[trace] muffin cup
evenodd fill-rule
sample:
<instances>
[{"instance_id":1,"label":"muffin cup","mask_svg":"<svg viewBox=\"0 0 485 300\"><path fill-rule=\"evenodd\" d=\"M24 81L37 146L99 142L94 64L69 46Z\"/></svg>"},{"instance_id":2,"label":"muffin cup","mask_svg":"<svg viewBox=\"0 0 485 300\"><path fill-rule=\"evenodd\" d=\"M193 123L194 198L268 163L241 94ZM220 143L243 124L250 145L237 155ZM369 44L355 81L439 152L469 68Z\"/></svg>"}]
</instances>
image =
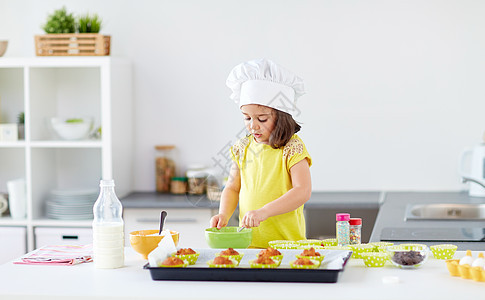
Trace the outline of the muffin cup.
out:
<instances>
[{"instance_id":1,"label":"muffin cup","mask_svg":"<svg viewBox=\"0 0 485 300\"><path fill-rule=\"evenodd\" d=\"M293 269L315 269L319 267L321 263L322 262L317 260L311 259L309 260L314 264L312 265L299 265L295 264L296 262L296 260L290 262L290 267ZM307 258L309 257L304 257Z\"/></svg>"},{"instance_id":2,"label":"muffin cup","mask_svg":"<svg viewBox=\"0 0 485 300\"><path fill-rule=\"evenodd\" d=\"M200 252L196 252L195 254L192 254L178 255L175 253L172 254L173 257L176 257L188 262L190 266L191 265L194 265L197 261L198 258L200 254Z\"/></svg>"},{"instance_id":3,"label":"muffin cup","mask_svg":"<svg viewBox=\"0 0 485 300\"><path fill-rule=\"evenodd\" d=\"M249 262L251 268L263 268L261 269L268 268L276 268L280 265L281 261L276 262L273 264L260 264L255 262L255 260Z\"/></svg>"},{"instance_id":4,"label":"muffin cup","mask_svg":"<svg viewBox=\"0 0 485 300\"><path fill-rule=\"evenodd\" d=\"M386 247L395 245L391 242L372 242L374 243L369 243L369 245L373 245L374 247L374 252L381 252L386 253Z\"/></svg>"},{"instance_id":5,"label":"muffin cup","mask_svg":"<svg viewBox=\"0 0 485 300\"><path fill-rule=\"evenodd\" d=\"M184 263L179 265L161 265L163 264L158 265L158 267L169 268L184 268L188 266L189 265L188 261L184 260Z\"/></svg>"},{"instance_id":6,"label":"muffin cup","mask_svg":"<svg viewBox=\"0 0 485 300\"><path fill-rule=\"evenodd\" d=\"M363 257L360 255L364 253L373 252L375 248L375 246L374 245L364 244L355 244L349 246L350 248L353 252L351 257L359 259Z\"/></svg>"},{"instance_id":7,"label":"muffin cup","mask_svg":"<svg viewBox=\"0 0 485 300\"><path fill-rule=\"evenodd\" d=\"M332 238L330 239L326 239L322 240L322 244L327 248L327 246L336 246L338 245L337 240L336 238Z\"/></svg>"},{"instance_id":8,"label":"muffin cup","mask_svg":"<svg viewBox=\"0 0 485 300\"><path fill-rule=\"evenodd\" d=\"M383 267L388 257L387 253L379 252L369 252L365 253L362 253L361 256L366 267Z\"/></svg>"},{"instance_id":9,"label":"muffin cup","mask_svg":"<svg viewBox=\"0 0 485 300\"><path fill-rule=\"evenodd\" d=\"M229 260L231 260L233 264L214 264L213 260L208 261L207 264L210 268L235 268L239 264L236 260L232 259Z\"/></svg>"},{"instance_id":10,"label":"muffin cup","mask_svg":"<svg viewBox=\"0 0 485 300\"><path fill-rule=\"evenodd\" d=\"M447 260L449 259L453 259L455 252L457 249L457 245L449 244L439 244L441 245L436 245L430 246L430 249L436 259L443 259Z\"/></svg>"},{"instance_id":11,"label":"muffin cup","mask_svg":"<svg viewBox=\"0 0 485 300\"><path fill-rule=\"evenodd\" d=\"M317 239L309 239L305 240L301 240L297 241L298 244L303 247L308 246L320 246L322 245L322 241Z\"/></svg>"},{"instance_id":12,"label":"muffin cup","mask_svg":"<svg viewBox=\"0 0 485 300\"><path fill-rule=\"evenodd\" d=\"M242 259L244 255L244 253L240 253L237 255L225 255L218 253L217 256L225 257L229 259L237 261L238 265Z\"/></svg>"},{"instance_id":13,"label":"muffin cup","mask_svg":"<svg viewBox=\"0 0 485 300\"><path fill-rule=\"evenodd\" d=\"M297 258L306 258L312 260L319 261L320 264L324 259L324 256L323 255L317 256L308 256L296 255Z\"/></svg>"}]
</instances>

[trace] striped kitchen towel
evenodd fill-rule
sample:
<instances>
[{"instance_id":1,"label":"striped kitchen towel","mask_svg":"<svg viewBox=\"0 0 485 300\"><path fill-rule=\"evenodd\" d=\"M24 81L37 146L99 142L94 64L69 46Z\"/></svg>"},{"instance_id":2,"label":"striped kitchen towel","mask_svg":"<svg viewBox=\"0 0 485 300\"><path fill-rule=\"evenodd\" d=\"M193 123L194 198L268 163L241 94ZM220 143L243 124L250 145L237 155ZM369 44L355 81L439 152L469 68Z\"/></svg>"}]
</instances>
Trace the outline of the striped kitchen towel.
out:
<instances>
[{"instance_id":1,"label":"striped kitchen towel","mask_svg":"<svg viewBox=\"0 0 485 300\"><path fill-rule=\"evenodd\" d=\"M14 264L43 265L74 265L82 263L91 262L92 260L92 244L87 245L59 245L45 246L33 251L25 256L21 257L19 261L13 261Z\"/></svg>"}]
</instances>

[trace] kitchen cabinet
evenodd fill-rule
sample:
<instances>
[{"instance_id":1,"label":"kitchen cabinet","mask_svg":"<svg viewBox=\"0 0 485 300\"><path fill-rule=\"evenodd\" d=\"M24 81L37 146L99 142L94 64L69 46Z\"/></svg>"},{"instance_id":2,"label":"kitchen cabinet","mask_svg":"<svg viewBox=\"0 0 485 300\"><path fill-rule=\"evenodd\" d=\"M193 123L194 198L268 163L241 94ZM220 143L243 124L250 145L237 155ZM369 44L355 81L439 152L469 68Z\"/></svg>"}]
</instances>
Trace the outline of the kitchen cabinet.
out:
<instances>
[{"instance_id":1,"label":"kitchen cabinet","mask_svg":"<svg viewBox=\"0 0 485 300\"><path fill-rule=\"evenodd\" d=\"M47 227L34 227L35 237L35 248L37 249L44 246L51 245L69 244L74 245L84 245L92 243L92 237L93 237L91 228L69 228L61 227L63 228Z\"/></svg>"},{"instance_id":2,"label":"kitchen cabinet","mask_svg":"<svg viewBox=\"0 0 485 300\"><path fill-rule=\"evenodd\" d=\"M180 232L179 243L178 247L202 248L206 248L207 244L205 240L204 230L209 227L210 217L218 211L210 208L199 208L189 209L191 208L179 209L172 208L165 209L168 213L165 222L164 228ZM129 233L136 230L159 229L160 219L160 214L163 209L145 208L124 208L123 218L125 223L125 237L126 245L129 246Z\"/></svg>"},{"instance_id":3,"label":"kitchen cabinet","mask_svg":"<svg viewBox=\"0 0 485 300\"><path fill-rule=\"evenodd\" d=\"M0 264L4 263L25 254L27 248L26 245L26 227L0 227L0 245L3 247L0 251Z\"/></svg>"},{"instance_id":4,"label":"kitchen cabinet","mask_svg":"<svg viewBox=\"0 0 485 300\"><path fill-rule=\"evenodd\" d=\"M131 64L124 59L108 57L34 57L30 58L1 58L0 63L0 123L15 123L20 112L25 112L25 138L17 141L0 141L0 192L6 192L6 182L13 179L24 178L26 183L27 210L25 219L13 219L7 216L0 217L0 226L22 226L26 228L28 252L35 248L35 227L50 227L57 231L63 228L91 228L91 220L60 220L47 218L45 212L46 199L52 189L98 190L99 180L111 178L115 179L117 195L121 197L131 191L132 157L132 113ZM53 137L47 125L48 117L93 117L95 128L101 127L101 137L82 140L60 140Z\"/></svg>"}]
</instances>

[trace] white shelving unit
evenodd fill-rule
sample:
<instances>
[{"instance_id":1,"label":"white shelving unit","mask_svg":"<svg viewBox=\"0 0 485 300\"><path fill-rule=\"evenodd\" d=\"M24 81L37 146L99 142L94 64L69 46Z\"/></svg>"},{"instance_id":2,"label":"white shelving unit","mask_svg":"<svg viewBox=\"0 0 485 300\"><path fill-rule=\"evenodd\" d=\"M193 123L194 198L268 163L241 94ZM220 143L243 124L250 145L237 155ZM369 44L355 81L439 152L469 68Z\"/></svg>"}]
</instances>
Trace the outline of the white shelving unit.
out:
<instances>
[{"instance_id":1,"label":"white shelving unit","mask_svg":"<svg viewBox=\"0 0 485 300\"><path fill-rule=\"evenodd\" d=\"M18 178L25 178L27 194L27 215L25 220L16 220L6 216L0 217L0 227L26 227L27 252L35 248L35 227L82 228L91 227L91 220L59 220L45 218L45 201L51 189L98 189L99 180L111 178L115 180L117 195L121 197L131 191L132 183L132 91L131 66L129 62L123 59L108 57L33 57L31 58L0 58L0 123L16 123L17 115L21 112L25 112L25 139L13 142L0 141L0 192L7 192L6 181ZM102 139L91 139L79 141L63 141L53 139L46 122L47 118L57 116L89 116L94 118L95 127L102 126Z\"/></svg>"}]
</instances>

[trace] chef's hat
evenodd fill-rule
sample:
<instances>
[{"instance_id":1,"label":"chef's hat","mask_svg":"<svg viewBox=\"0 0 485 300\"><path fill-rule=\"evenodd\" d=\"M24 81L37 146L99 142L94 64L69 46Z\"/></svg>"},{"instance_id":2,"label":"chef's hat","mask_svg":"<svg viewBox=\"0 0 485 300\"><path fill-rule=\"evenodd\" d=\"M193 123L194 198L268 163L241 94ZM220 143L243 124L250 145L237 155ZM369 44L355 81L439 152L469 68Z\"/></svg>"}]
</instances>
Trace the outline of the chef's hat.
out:
<instances>
[{"instance_id":1,"label":"chef's hat","mask_svg":"<svg viewBox=\"0 0 485 300\"><path fill-rule=\"evenodd\" d=\"M266 106L288 113L294 117L298 115L300 111L296 108L296 100L305 93L303 79L297 76L288 70L267 59L257 59L242 63L233 68L226 81L226 84L232 91L230 98L234 100L240 107L249 104L257 104Z\"/></svg>"}]
</instances>

